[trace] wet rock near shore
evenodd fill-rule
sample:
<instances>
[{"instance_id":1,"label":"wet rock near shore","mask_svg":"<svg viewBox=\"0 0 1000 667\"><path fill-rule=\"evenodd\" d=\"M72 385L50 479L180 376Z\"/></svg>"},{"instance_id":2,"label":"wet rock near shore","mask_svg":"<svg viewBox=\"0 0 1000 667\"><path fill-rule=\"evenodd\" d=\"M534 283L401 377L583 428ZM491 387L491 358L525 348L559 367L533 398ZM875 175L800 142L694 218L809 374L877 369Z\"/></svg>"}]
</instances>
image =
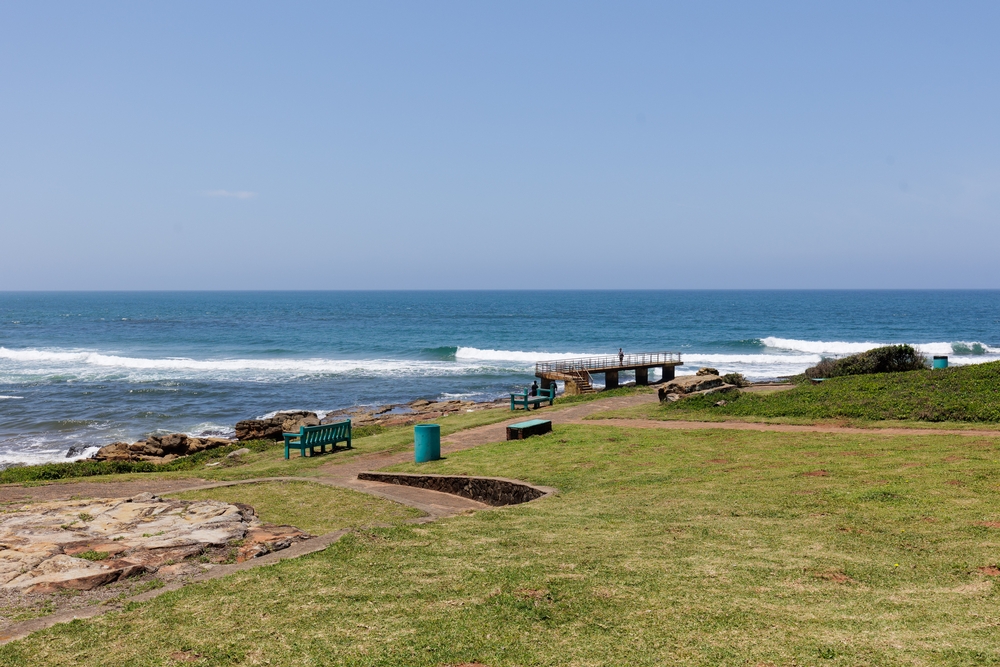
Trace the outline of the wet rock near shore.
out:
<instances>
[{"instance_id":1,"label":"wet rock near shore","mask_svg":"<svg viewBox=\"0 0 1000 667\"><path fill-rule=\"evenodd\" d=\"M260 440L283 441L283 433L298 433L301 426L315 426L320 424L320 420L315 412L305 411L284 411L264 419L249 419L238 422L235 426L235 434L238 441Z\"/></svg>"},{"instance_id":2,"label":"wet rock near shore","mask_svg":"<svg viewBox=\"0 0 1000 667\"><path fill-rule=\"evenodd\" d=\"M133 443L118 442L102 447L94 454L93 459L99 461L121 461L126 462L149 461L157 463L169 462L179 457L194 454L203 451L232 444L230 439L209 437L201 438L176 433L162 436L148 436L146 440Z\"/></svg>"},{"instance_id":3,"label":"wet rock near shore","mask_svg":"<svg viewBox=\"0 0 1000 667\"><path fill-rule=\"evenodd\" d=\"M132 498L76 500L34 504L2 514L0 525L0 588L28 593L51 593L66 589L84 591L148 572L156 572L161 579L199 572L211 567L213 562L239 562L285 548L312 536L289 526L263 525L250 506L210 500L202 501L165 500L145 492ZM196 556L200 562L189 561Z\"/></svg>"}]
</instances>

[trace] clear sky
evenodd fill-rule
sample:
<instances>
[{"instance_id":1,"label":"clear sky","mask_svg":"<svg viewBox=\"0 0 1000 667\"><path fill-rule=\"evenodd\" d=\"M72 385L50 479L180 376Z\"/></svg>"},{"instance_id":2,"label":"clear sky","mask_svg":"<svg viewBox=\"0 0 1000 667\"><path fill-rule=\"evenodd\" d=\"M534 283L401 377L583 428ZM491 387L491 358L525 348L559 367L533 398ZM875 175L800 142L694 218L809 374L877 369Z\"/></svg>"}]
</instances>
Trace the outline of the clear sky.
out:
<instances>
[{"instance_id":1,"label":"clear sky","mask_svg":"<svg viewBox=\"0 0 1000 667\"><path fill-rule=\"evenodd\" d=\"M0 289L689 288L1000 288L1000 4L993 2L586 3L570 2L225 3L4 2L0 9Z\"/></svg>"}]
</instances>

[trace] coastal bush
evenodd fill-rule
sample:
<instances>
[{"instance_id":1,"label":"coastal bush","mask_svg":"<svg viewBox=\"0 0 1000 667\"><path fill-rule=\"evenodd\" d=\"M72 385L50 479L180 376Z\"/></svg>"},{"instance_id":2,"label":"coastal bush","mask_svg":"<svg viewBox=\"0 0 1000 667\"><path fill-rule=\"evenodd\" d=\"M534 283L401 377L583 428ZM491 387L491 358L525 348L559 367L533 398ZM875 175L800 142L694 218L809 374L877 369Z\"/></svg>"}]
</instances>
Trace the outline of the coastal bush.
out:
<instances>
[{"instance_id":1,"label":"coastal bush","mask_svg":"<svg viewBox=\"0 0 1000 667\"><path fill-rule=\"evenodd\" d=\"M734 372L723 375L721 378L724 383L733 385L740 388L747 387L751 384L743 374Z\"/></svg>"},{"instance_id":2,"label":"coastal bush","mask_svg":"<svg viewBox=\"0 0 1000 667\"><path fill-rule=\"evenodd\" d=\"M892 345L877 348L861 353L838 359L823 359L819 364L806 370L805 375L810 378L829 378L853 375L900 372L925 369L928 365L925 356L909 345Z\"/></svg>"},{"instance_id":3,"label":"coastal bush","mask_svg":"<svg viewBox=\"0 0 1000 667\"><path fill-rule=\"evenodd\" d=\"M931 422L1000 422L1000 361L945 369L849 376L830 379L818 385L804 384L790 390L764 394L743 393L728 400L725 406L716 406L717 399L712 396L694 396L678 402L653 406L643 406L601 414L605 417L631 417L673 419L696 419L702 416L712 420L736 417L775 419L789 418L810 420L847 418L866 421L903 420Z\"/></svg>"},{"instance_id":4,"label":"coastal bush","mask_svg":"<svg viewBox=\"0 0 1000 667\"><path fill-rule=\"evenodd\" d=\"M50 463L37 465L13 467L0 471L0 483L18 483L47 481L70 478L117 474L163 472L193 469L211 460L221 458L231 452L241 448L248 448L253 452L260 452L274 446L270 441L247 441L178 458L170 462L161 464L145 461L134 462L114 461L97 461L90 459L64 463Z\"/></svg>"}]
</instances>

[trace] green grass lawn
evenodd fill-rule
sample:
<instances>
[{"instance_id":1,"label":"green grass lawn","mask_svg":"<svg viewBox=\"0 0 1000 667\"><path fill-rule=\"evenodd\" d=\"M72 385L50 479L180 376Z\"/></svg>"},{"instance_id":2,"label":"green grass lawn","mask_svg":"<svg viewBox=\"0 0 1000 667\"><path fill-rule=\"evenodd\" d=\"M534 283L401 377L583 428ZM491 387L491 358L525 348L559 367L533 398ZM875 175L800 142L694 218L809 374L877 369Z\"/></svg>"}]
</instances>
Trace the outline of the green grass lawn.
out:
<instances>
[{"instance_id":1,"label":"green grass lawn","mask_svg":"<svg viewBox=\"0 0 1000 667\"><path fill-rule=\"evenodd\" d=\"M253 507L263 522L292 525L316 536L344 528L352 528L380 524L392 524L421 516L422 512L397 503L354 491L304 481L291 482L252 483L169 495L169 497L187 500L217 500L230 503L243 503Z\"/></svg>"},{"instance_id":2,"label":"green grass lawn","mask_svg":"<svg viewBox=\"0 0 1000 667\"><path fill-rule=\"evenodd\" d=\"M551 435L464 450L438 462L398 469L513 477L559 488L560 494L523 505L489 510L427 524L368 530L349 535L323 552L182 589L119 613L57 626L0 648L2 665L215 665L455 665L475 661L493 667L523 665L1000 665L997 579L987 567L1000 564L1000 440L946 435L899 436L634 429L598 425L560 426Z\"/></svg>"},{"instance_id":3,"label":"green grass lawn","mask_svg":"<svg viewBox=\"0 0 1000 667\"><path fill-rule=\"evenodd\" d=\"M847 420L861 424L886 421L926 423L997 424L1000 420L1000 362L943 369L842 377L827 380L818 385L803 384L791 390L762 394L747 393L690 397L673 403L651 404L601 413L593 418L615 417L656 419L701 420L747 419L798 423L809 423L821 420ZM723 407L715 405L721 398L727 402Z\"/></svg>"}]
</instances>

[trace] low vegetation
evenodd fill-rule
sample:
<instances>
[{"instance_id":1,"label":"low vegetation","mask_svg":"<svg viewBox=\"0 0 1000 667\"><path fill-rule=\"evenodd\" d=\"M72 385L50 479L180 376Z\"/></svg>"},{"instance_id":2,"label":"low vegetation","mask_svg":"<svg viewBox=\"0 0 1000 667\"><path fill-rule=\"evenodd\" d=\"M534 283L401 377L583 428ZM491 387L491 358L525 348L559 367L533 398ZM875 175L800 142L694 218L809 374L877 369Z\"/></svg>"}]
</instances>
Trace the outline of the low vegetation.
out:
<instances>
[{"instance_id":1,"label":"low vegetation","mask_svg":"<svg viewBox=\"0 0 1000 667\"><path fill-rule=\"evenodd\" d=\"M229 503L243 503L253 507L262 521L282 525L291 525L316 535L320 535L344 528L351 528L379 524L394 524L421 516L421 512L394 502L350 490L305 481L301 482L276 482L244 484L190 492L170 496L184 500L217 500Z\"/></svg>"},{"instance_id":2,"label":"low vegetation","mask_svg":"<svg viewBox=\"0 0 1000 667\"><path fill-rule=\"evenodd\" d=\"M925 356L909 345L891 345L877 348L861 353L838 359L823 359L819 364L806 370L805 375L810 378L830 378L846 376L923 370L928 366Z\"/></svg>"},{"instance_id":3,"label":"low vegetation","mask_svg":"<svg viewBox=\"0 0 1000 667\"><path fill-rule=\"evenodd\" d=\"M840 377L827 380L817 385L803 384L791 390L764 394L730 392L723 397L724 405L719 405L720 395L695 396L672 403L644 405L621 410L601 412L596 418L625 417L654 419L713 420L738 418L815 421L833 419L844 419L872 422L895 420L925 422L1000 423L1000 362L941 369Z\"/></svg>"},{"instance_id":4,"label":"low vegetation","mask_svg":"<svg viewBox=\"0 0 1000 667\"><path fill-rule=\"evenodd\" d=\"M922 436L849 435L634 429L597 425L558 426L552 435L464 450L438 462L400 469L513 477L559 488L558 496L427 524L374 529L352 533L322 552L176 590L122 612L56 626L0 648L0 664L15 666L79 665L280 664L451 666L470 663L501 667L520 665L1000 665L995 635L1000 516L997 509L999 441L950 435Z\"/></svg>"},{"instance_id":5,"label":"low vegetation","mask_svg":"<svg viewBox=\"0 0 1000 667\"><path fill-rule=\"evenodd\" d=\"M413 427L373 425L354 429L354 450L342 450L333 455L301 458L293 451L290 462L283 459L283 444L266 441L247 441L178 458L168 463L97 461L90 460L15 467L0 471L0 484L9 483L31 484L84 478L90 481L124 481L145 478L195 477L216 480L236 480L257 477L291 475L314 476L321 465L346 461L359 454L401 451L411 446L413 441ZM444 417L431 421L442 426L442 435L447 435L461 430L504 420L511 416L507 409L490 409ZM227 454L242 448L249 448L251 453L235 458L227 458Z\"/></svg>"},{"instance_id":6,"label":"low vegetation","mask_svg":"<svg viewBox=\"0 0 1000 667\"><path fill-rule=\"evenodd\" d=\"M654 393L655 389L645 386L627 386L614 389L604 390L588 394L563 395L556 398L555 401L556 406L577 404L607 398L629 396L640 394Z\"/></svg>"}]
</instances>

